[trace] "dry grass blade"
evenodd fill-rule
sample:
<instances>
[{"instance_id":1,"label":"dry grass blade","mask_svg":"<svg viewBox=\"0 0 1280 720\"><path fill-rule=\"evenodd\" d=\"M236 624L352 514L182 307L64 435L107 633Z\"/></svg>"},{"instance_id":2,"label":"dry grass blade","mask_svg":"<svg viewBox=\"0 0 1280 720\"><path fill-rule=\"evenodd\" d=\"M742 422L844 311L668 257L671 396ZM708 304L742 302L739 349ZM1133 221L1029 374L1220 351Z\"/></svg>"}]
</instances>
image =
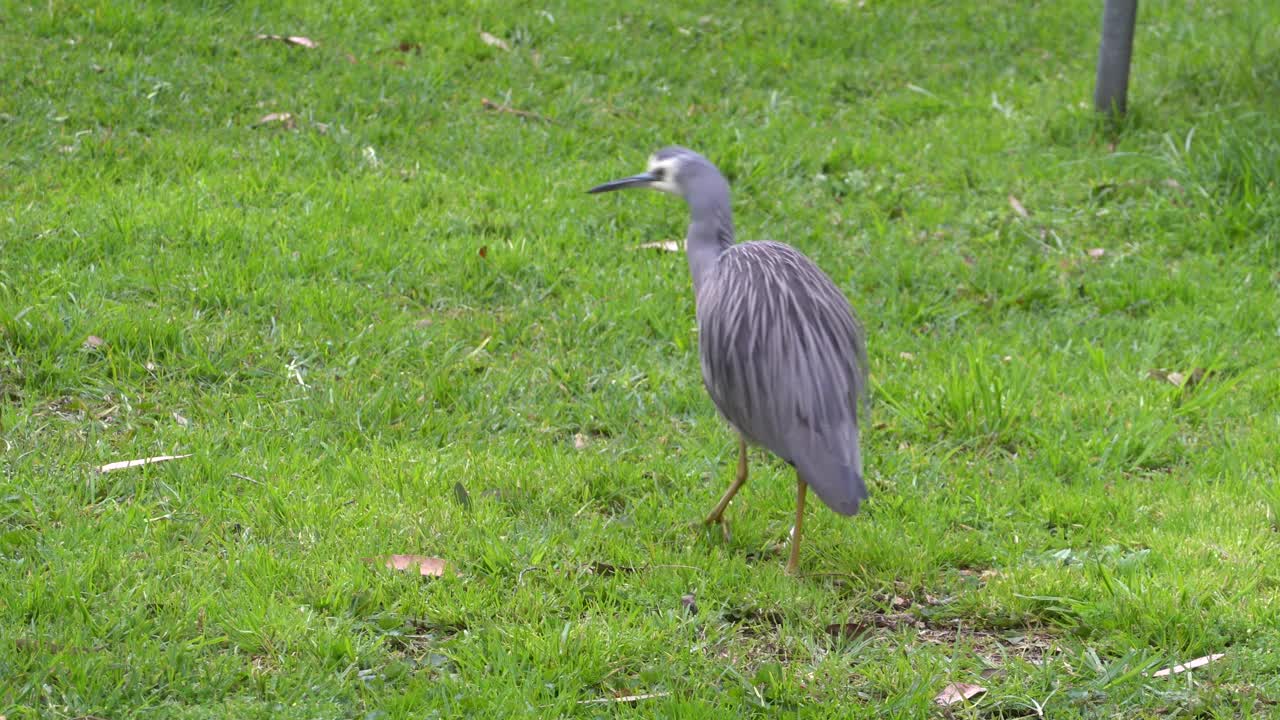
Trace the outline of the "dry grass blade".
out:
<instances>
[{"instance_id":1,"label":"dry grass blade","mask_svg":"<svg viewBox=\"0 0 1280 720\"><path fill-rule=\"evenodd\" d=\"M480 36L483 42L493 47L509 52L511 49L508 43L502 39L482 30Z\"/></svg>"},{"instance_id":2,"label":"dry grass blade","mask_svg":"<svg viewBox=\"0 0 1280 720\"><path fill-rule=\"evenodd\" d=\"M105 473L142 466L191 457L190 453L181 455L165 455L125 461L120 461L106 464L96 469L100 473Z\"/></svg>"},{"instance_id":3,"label":"dry grass blade","mask_svg":"<svg viewBox=\"0 0 1280 720\"><path fill-rule=\"evenodd\" d=\"M1105 248L1092 248L1087 251L1088 257L1095 259L1099 259L1105 256L1106 252Z\"/></svg>"},{"instance_id":4,"label":"dry grass blade","mask_svg":"<svg viewBox=\"0 0 1280 720\"><path fill-rule=\"evenodd\" d=\"M1028 218L1030 214L1017 197L1011 194L1008 197L1009 204L1016 214L1023 218Z\"/></svg>"},{"instance_id":5,"label":"dry grass blade","mask_svg":"<svg viewBox=\"0 0 1280 720\"><path fill-rule=\"evenodd\" d=\"M986 688L975 684L959 683L950 683L935 698L935 703L940 706L945 707L971 699L986 692Z\"/></svg>"},{"instance_id":6,"label":"dry grass blade","mask_svg":"<svg viewBox=\"0 0 1280 720\"><path fill-rule=\"evenodd\" d=\"M667 252L680 252L682 248L679 242L674 240L665 240L661 241L642 243L634 248L638 250L647 249L655 249Z\"/></svg>"},{"instance_id":7,"label":"dry grass blade","mask_svg":"<svg viewBox=\"0 0 1280 720\"><path fill-rule=\"evenodd\" d=\"M1225 653L1218 653L1200 657L1172 667L1162 669L1152 674L1152 677L1162 677L1176 675L1191 670L1199 668L1224 657Z\"/></svg>"},{"instance_id":8,"label":"dry grass blade","mask_svg":"<svg viewBox=\"0 0 1280 720\"><path fill-rule=\"evenodd\" d=\"M578 701L578 704L583 705L608 704L619 703L630 703L650 699L660 698L670 696L671 692L660 692L654 693L621 696L612 698L601 698Z\"/></svg>"},{"instance_id":9,"label":"dry grass blade","mask_svg":"<svg viewBox=\"0 0 1280 720\"><path fill-rule=\"evenodd\" d=\"M491 341L493 336L489 335L484 338L478 346L469 352L466 356L467 360L480 354Z\"/></svg>"},{"instance_id":10,"label":"dry grass blade","mask_svg":"<svg viewBox=\"0 0 1280 720\"><path fill-rule=\"evenodd\" d=\"M440 577L444 575L447 565L446 561L442 558L405 554L394 554L381 559L365 559L369 561L381 561L386 568L401 571L411 571L416 570L420 575L428 577Z\"/></svg>"}]
</instances>

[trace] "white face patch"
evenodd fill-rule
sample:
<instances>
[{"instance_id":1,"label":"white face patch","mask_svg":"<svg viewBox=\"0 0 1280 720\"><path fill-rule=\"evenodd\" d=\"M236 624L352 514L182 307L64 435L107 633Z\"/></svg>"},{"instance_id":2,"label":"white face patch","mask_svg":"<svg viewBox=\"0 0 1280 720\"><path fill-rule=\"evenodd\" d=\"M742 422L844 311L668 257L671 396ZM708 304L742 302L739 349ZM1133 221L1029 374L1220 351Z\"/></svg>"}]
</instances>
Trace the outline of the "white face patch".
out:
<instances>
[{"instance_id":1,"label":"white face patch","mask_svg":"<svg viewBox=\"0 0 1280 720\"><path fill-rule=\"evenodd\" d=\"M655 156L651 156L648 163L647 172L660 176L661 180L654 181L648 186L654 189L671 194L680 195L680 191L674 180L680 162L678 156L660 160Z\"/></svg>"}]
</instances>

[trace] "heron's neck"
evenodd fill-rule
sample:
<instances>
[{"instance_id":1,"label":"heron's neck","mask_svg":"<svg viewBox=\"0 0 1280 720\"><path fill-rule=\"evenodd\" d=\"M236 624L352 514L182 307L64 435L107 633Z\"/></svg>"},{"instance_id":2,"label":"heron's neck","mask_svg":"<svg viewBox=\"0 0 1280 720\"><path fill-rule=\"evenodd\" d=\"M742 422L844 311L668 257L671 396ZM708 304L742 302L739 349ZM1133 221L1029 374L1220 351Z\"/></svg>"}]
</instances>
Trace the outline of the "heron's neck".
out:
<instances>
[{"instance_id":1,"label":"heron's neck","mask_svg":"<svg viewBox=\"0 0 1280 720\"><path fill-rule=\"evenodd\" d=\"M714 268L721 253L735 242L733 221L727 191L722 196L711 202L690 203L691 220L686 237L686 251L695 291L695 295L699 293L704 282Z\"/></svg>"}]
</instances>

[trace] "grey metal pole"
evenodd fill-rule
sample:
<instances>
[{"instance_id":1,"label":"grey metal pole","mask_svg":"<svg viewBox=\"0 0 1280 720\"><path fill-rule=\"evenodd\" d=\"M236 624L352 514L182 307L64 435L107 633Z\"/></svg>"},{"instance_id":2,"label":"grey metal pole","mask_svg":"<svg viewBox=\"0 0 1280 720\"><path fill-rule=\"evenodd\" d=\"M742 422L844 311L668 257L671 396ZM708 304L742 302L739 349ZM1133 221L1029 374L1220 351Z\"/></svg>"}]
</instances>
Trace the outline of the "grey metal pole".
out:
<instances>
[{"instance_id":1,"label":"grey metal pole","mask_svg":"<svg viewBox=\"0 0 1280 720\"><path fill-rule=\"evenodd\" d=\"M1106 0L1103 15L1103 23L1098 62L1094 100L1096 111L1120 115L1126 111L1128 85L1138 0Z\"/></svg>"}]
</instances>

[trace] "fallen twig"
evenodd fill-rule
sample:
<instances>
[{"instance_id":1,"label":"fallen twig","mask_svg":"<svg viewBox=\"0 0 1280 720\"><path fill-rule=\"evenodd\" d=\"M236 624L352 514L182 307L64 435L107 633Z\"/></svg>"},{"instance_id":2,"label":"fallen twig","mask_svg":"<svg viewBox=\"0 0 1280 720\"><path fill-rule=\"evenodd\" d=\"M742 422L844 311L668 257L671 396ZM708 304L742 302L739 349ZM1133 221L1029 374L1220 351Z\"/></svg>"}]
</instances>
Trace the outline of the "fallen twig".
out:
<instances>
[{"instance_id":1,"label":"fallen twig","mask_svg":"<svg viewBox=\"0 0 1280 720\"><path fill-rule=\"evenodd\" d=\"M1179 674L1184 672L1202 667L1226 656L1222 653L1216 653L1206 656L1200 657L1185 663L1162 669L1151 674L1151 677L1162 677Z\"/></svg>"},{"instance_id":2,"label":"fallen twig","mask_svg":"<svg viewBox=\"0 0 1280 720\"><path fill-rule=\"evenodd\" d=\"M158 456L135 460L121 461L106 464L96 469L100 473L106 473L136 467L190 457L190 454L183 455L163 456Z\"/></svg>"},{"instance_id":3,"label":"fallen twig","mask_svg":"<svg viewBox=\"0 0 1280 720\"><path fill-rule=\"evenodd\" d=\"M509 106L494 102L487 98L482 98L481 103L487 109L495 112L511 114L519 117L546 122L554 122L553 120L534 112L516 109Z\"/></svg>"}]
</instances>

